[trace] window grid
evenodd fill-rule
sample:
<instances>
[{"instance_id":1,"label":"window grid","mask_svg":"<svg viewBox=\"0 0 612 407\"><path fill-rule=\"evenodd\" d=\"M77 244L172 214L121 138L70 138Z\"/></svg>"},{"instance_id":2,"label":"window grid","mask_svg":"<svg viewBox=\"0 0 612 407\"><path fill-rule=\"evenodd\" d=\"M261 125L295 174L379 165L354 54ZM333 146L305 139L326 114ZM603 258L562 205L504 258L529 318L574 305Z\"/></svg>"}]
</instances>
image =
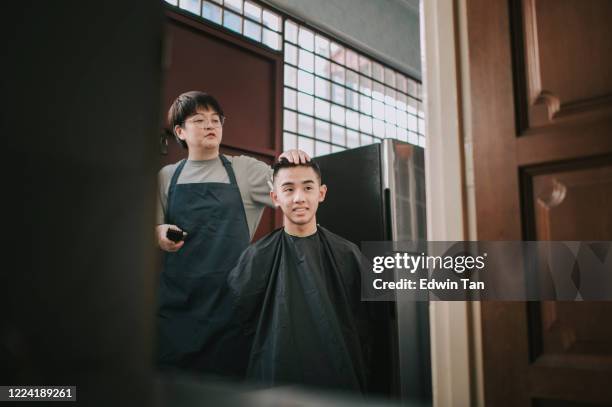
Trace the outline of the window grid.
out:
<instances>
[{"instance_id":1,"label":"window grid","mask_svg":"<svg viewBox=\"0 0 612 407\"><path fill-rule=\"evenodd\" d=\"M425 147L424 126L424 115L420 82L381 64L369 57L337 43L332 39L286 18L284 34L284 59L285 65L283 138L284 149L305 147L307 153L316 156L381 141L384 138L395 138ZM329 130L323 131L319 135L318 126L326 126L336 130L336 136ZM300 123L300 118L313 124Z\"/></svg>"},{"instance_id":2,"label":"window grid","mask_svg":"<svg viewBox=\"0 0 612 407\"><path fill-rule=\"evenodd\" d=\"M283 149L301 148L312 156L316 156L368 144L379 142L385 138L394 138L425 147L424 115L421 84L408 76L382 64L372 58L335 41L326 35L311 29L267 8L254 0L163 0L169 4L179 8L276 51L283 51L284 63Z\"/></svg>"},{"instance_id":3,"label":"window grid","mask_svg":"<svg viewBox=\"0 0 612 407\"><path fill-rule=\"evenodd\" d=\"M283 42L283 17L258 3L247 0L164 0L165 2L202 18L207 21L215 24L265 46L276 51L281 51Z\"/></svg>"}]
</instances>

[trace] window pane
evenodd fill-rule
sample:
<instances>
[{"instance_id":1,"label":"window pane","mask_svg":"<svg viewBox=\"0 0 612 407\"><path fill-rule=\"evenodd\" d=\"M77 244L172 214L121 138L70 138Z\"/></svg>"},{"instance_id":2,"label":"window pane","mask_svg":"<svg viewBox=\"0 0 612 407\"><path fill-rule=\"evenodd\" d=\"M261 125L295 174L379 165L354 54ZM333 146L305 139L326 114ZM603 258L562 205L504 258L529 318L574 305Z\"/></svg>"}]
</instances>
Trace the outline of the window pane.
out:
<instances>
[{"instance_id":1,"label":"window pane","mask_svg":"<svg viewBox=\"0 0 612 407\"><path fill-rule=\"evenodd\" d=\"M402 92L405 93L407 92L407 78L401 74L400 73L396 73L396 88Z\"/></svg>"},{"instance_id":2,"label":"window pane","mask_svg":"<svg viewBox=\"0 0 612 407\"><path fill-rule=\"evenodd\" d=\"M289 43L286 43L285 46L284 54L284 58L285 62L295 65L299 64L298 63L298 56L297 47Z\"/></svg>"},{"instance_id":3,"label":"window pane","mask_svg":"<svg viewBox=\"0 0 612 407\"><path fill-rule=\"evenodd\" d=\"M398 128L397 131L397 138L400 140L407 142L408 140L408 133L406 129Z\"/></svg>"},{"instance_id":4,"label":"window pane","mask_svg":"<svg viewBox=\"0 0 612 407\"><path fill-rule=\"evenodd\" d=\"M316 76L315 83L315 95L326 99L330 99L330 82L324 79L317 77Z\"/></svg>"},{"instance_id":5,"label":"window pane","mask_svg":"<svg viewBox=\"0 0 612 407\"><path fill-rule=\"evenodd\" d=\"M264 25L272 30L277 31L281 31L280 17L277 15L267 10L263 10L263 21Z\"/></svg>"},{"instance_id":6,"label":"window pane","mask_svg":"<svg viewBox=\"0 0 612 407\"><path fill-rule=\"evenodd\" d=\"M225 2L224 2L226 7L235 11L241 14L242 14L242 0L225 0Z\"/></svg>"},{"instance_id":7,"label":"window pane","mask_svg":"<svg viewBox=\"0 0 612 407\"><path fill-rule=\"evenodd\" d=\"M356 71L360 70L359 69L359 60L358 56L354 51L350 50L346 50L346 66Z\"/></svg>"},{"instance_id":8,"label":"window pane","mask_svg":"<svg viewBox=\"0 0 612 407\"><path fill-rule=\"evenodd\" d=\"M301 49L299 51L299 67L309 72L314 72L314 54L311 52Z\"/></svg>"},{"instance_id":9,"label":"window pane","mask_svg":"<svg viewBox=\"0 0 612 407\"><path fill-rule=\"evenodd\" d=\"M408 140L411 144L418 145L419 141L418 139L418 135L416 133L410 132L409 131Z\"/></svg>"},{"instance_id":10,"label":"window pane","mask_svg":"<svg viewBox=\"0 0 612 407\"><path fill-rule=\"evenodd\" d=\"M343 84L345 81L345 71L344 67L334 63L332 63L331 68L331 77L333 81Z\"/></svg>"},{"instance_id":11,"label":"window pane","mask_svg":"<svg viewBox=\"0 0 612 407\"><path fill-rule=\"evenodd\" d=\"M414 97L417 97L417 91L416 82L413 80L409 78L408 79L408 94Z\"/></svg>"},{"instance_id":12,"label":"window pane","mask_svg":"<svg viewBox=\"0 0 612 407\"><path fill-rule=\"evenodd\" d=\"M361 145L367 145L375 143L371 135L361 134ZM285 150L287 150L286 148Z\"/></svg>"},{"instance_id":13,"label":"window pane","mask_svg":"<svg viewBox=\"0 0 612 407\"><path fill-rule=\"evenodd\" d=\"M284 35L286 40L291 42L293 43L297 43L297 35L298 29L297 25L289 20L286 20L285 25L285 33Z\"/></svg>"},{"instance_id":14,"label":"window pane","mask_svg":"<svg viewBox=\"0 0 612 407\"><path fill-rule=\"evenodd\" d=\"M244 15L249 17L259 22L261 22L261 14L262 10L261 7L255 4L248 1L247 0L244 4Z\"/></svg>"},{"instance_id":15,"label":"window pane","mask_svg":"<svg viewBox=\"0 0 612 407\"><path fill-rule=\"evenodd\" d=\"M397 124L400 128L408 129L408 123L407 114L405 111L401 110L397 110L396 114Z\"/></svg>"},{"instance_id":16,"label":"window pane","mask_svg":"<svg viewBox=\"0 0 612 407\"><path fill-rule=\"evenodd\" d=\"M177 6L177 0L165 0L165 2L174 6Z\"/></svg>"},{"instance_id":17,"label":"window pane","mask_svg":"<svg viewBox=\"0 0 612 407\"><path fill-rule=\"evenodd\" d=\"M361 114L360 117L360 129L362 132L371 133L373 132L372 125L372 118L369 116Z\"/></svg>"},{"instance_id":18,"label":"window pane","mask_svg":"<svg viewBox=\"0 0 612 407\"><path fill-rule=\"evenodd\" d=\"M345 51L344 47L343 47L338 44L331 42L330 45L330 51L331 53L330 58L337 63L344 65L345 61L344 55Z\"/></svg>"},{"instance_id":19,"label":"window pane","mask_svg":"<svg viewBox=\"0 0 612 407\"><path fill-rule=\"evenodd\" d=\"M303 137L298 137L298 148L300 149L310 156L314 156L314 141L311 139Z\"/></svg>"},{"instance_id":20,"label":"window pane","mask_svg":"<svg viewBox=\"0 0 612 407\"><path fill-rule=\"evenodd\" d=\"M242 18L238 15L227 10L224 10L224 14L223 25L227 28L233 31L240 33L242 32Z\"/></svg>"},{"instance_id":21,"label":"window pane","mask_svg":"<svg viewBox=\"0 0 612 407\"><path fill-rule=\"evenodd\" d=\"M384 138L385 134L385 125L383 121L378 119L373 119L373 135L380 138Z\"/></svg>"},{"instance_id":22,"label":"window pane","mask_svg":"<svg viewBox=\"0 0 612 407\"><path fill-rule=\"evenodd\" d=\"M424 113L423 104L421 101L419 101L417 107L418 105L418 116L422 118L424 117Z\"/></svg>"},{"instance_id":23,"label":"window pane","mask_svg":"<svg viewBox=\"0 0 612 407\"><path fill-rule=\"evenodd\" d=\"M369 96L371 95L372 89L372 83L371 79L367 78L364 76L360 76L360 86L359 91Z\"/></svg>"},{"instance_id":24,"label":"window pane","mask_svg":"<svg viewBox=\"0 0 612 407\"><path fill-rule=\"evenodd\" d=\"M396 123L396 113L394 105L385 105L385 121L391 124L395 125Z\"/></svg>"},{"instance_id":25,"label":"window pane","mask_svg":"<svg viewBox=\"0 0 612 407\"><path fill-rule=\"evenodd\" d=\"M425 123L424 119L420 118L418 120L419 128L419 130L418 128L420 134L425 134Z\"/></svg>"},{"instance_id":26,"label":"window pane","mask_svg":"<svg viewBox=\"0 0 612 407\"><path fill-rule=\"evenodd\" d=\"M382 101L384 100L384 86L376 82L373 82L373 86L372 97L375 99Z\"/></svg>"},{"instance_id":27,"label":"window pane","mask_svg":"<svg viewBox=\"0 0 612 407\"><path fill-rule=\"evenodd\" d=\"M251 22L252 21L246 20L245 19L244 30L244 34L245 36L250 38L259 42L261 42L261 38L262 28L259 24Z\"/></svg>"},{"instance_id":28,"label":"window pane","mask_svg":"<svg viewBox=\"0 0 612 407\"><path fill-rule=\"evenodd\" d=\"M330 123L320 120L316 120L316 138L321 140L330 141L331 127Z\"/></svg>"},{"instance_id":29,"label":"window pane","mask_svg":"<svg viewBox=\"0 0 612 407\"><path fill-rule=\"evenodd\" d=\"M344 125L345 121L345 110L343 107L333 104L332 103L331 110L331 121L338 124L343 125Z\"/></svg>"},{"instance_id":30,"label":"window pane","mask_svg":"<svg viewBox=\"0 0 612 407\"><path fill-rule=\"evenodd\" d=\"M200 15L200 0L180 0L179 5L179 7L190 12L195 14Z\"/></svg>"},{"instance_id":31,"label":"window pane","mask_svg":"<svg viewBox=\"0 0 612 407\"><path fill-rule=\"evenodd\" d=\"M385 84L391 87L395 87L395 72L391 69L389 68L385 68Z\"/></svg>"},{"instance_id":32,"label":"window pane","mask_svg":"<svg viewBox=\"0 0 612 407\"><path fill-rule=\"evenodd\" d=\"M330 42L325 38L318 35L316 35L316 41L315 52L320 55L324 56L328 58L330 57Z\"/></svg>"},{"instance_id":33,"label":"window pane","mask_svg":"<svg viewBox=\"0 0 612 407\"><path fill-rule=\"evenodd\" d=\"M284 81L286 86L297 87L297 70L293 67L286 65L285 64L284 71Z\"/></svg>"},{"instance_id":34,"label":"window pane","mask_svg":"<svg viewBox=\"0 0 612 407\"><path fill-rule=\"evenodd\" d=\"M301 90L303 92L310 93L310 94L314 93L314 75L300 69L298 72L298 90Z\"/></svg>"},{"instance_id":35,"label":"window pane","mask_svg":"<svg viewBox=\"0 0 612 407\"><path fill-rule=\"evenodd\" d=\"M299 92L298 95L298 110L299 112L311 115L315 114L314 113L314 100L313 96L309 95Z\"/></svg>"},{"instance_id":36,"label":"window pane","mask_svg":"<svg viewBox=\"0 0 612 407\"><path fill-rule=\"evenodd\" d=\"M383 77L383 66L375 62L372 62L372 77L378 81L383 82L384 78Z\"/></svg>"},{"instance_id":37,"label":"window pane","mask_svg":"<svg viewBox=\"0 0 612 407\"><path fill-rule=\"evenodd\" d=\"M274 32L267 29L264 29L263 34L263 43L267 46L275 50L280 50L281 48L280 35Z\"/></svg>"},{"instance_id":38,"label":"window pane","mask_svg":"<svg viewBox=\"0 0 612 407\"><path fill-rule=\"evenodd\" d=\"M312 94L314 93L314 78L313 74L300 70L298 70L298 90L300 90L307 93Z\"/></svg>"},{"instance_id":39,"label":"window pane","mask_svg":"<svg viewBox=\"0 0 612 407\"><path fill-rule=\"evenodd\" d=\"M386 129L385 134L386 138L396 138L396 126L392 124L387 124L385 125Z\"/></svg>"},{"instance_id":40,"label":"window pane","mask_svg":"<svg viewBox=\"0 0 612 407\"><path fill-rule=\"evenodd\" d=\"M355 110L359 110L359 97L358 93L355 92L350 90L345 90L346 96L346 106L351 108Z\"/></svg>"},{"instance_id":41,"label":"window pane","mask_svg":"<svg viewBox=\"0 0 612 407\"><path fill-rule=\"evenodd\" d=\"M296 149L297 145L296 136L290 133L284 133L283 136L283 150L286 151L292 149Z\"/></svg>"},{"instance_id":42,"label":"window pane","mask_svg":"<svg viewBox=\"0 0 612 407\"><path fill-rule=\"evenodd\" d=\"M297 96L295 91L291 89L285 88L284 91L284 106L288 108L295 109L297 109Z\"/></svg>"},{"instance_id":43,"label":"window pane","mask_svg":"<svg viewBox=\"0 0 612 407\"><path fill-rule=\"evenodd\" d=\"M346 110L346 126L353 129L358 130L359 128L359 113L355 112L351 110Z\"/></svg>"},{"instance_id":44,"label":"window pane","mask_svg":"<svg viewBox=\"0 0 612 407\"><path fill-rule=\"evenodd\" d=\"M396 101L395 100L395 90L389 87L385 87L385 103L386 103L390 105L395 105Z\"/></svg>"},{"instance_id":45,"label":"window pane","mask_svg":"<svg viewBox=\"0 0 612 407\"><path fill-rule=\"evenodd\" d=\"M314 36L313 32L305 28L300 26L299 29L299 45L303 48L309 51L314 51Z\"/></svg>"},{"instance_id":46,"label":"window pane","mask_svg":"<svg viewBox=\"0 0 612 407\"><path fill-rule=\"evenodd\" d=\"M316 56L315 59L315 70L316 74L324 77L329 78L330 76L330 63L325 59L318 56Z\"/></svg>"},{"instance_id":47,"label":"window pane","mask_svg":"<svg viewBox=\"0 0 612 407\"><path fill-rule=\"evenodd\" d=\"M329 154L331 151L331 145L327 143L319 141L315 141L315 156L319 156Z\"/></svg>"},{"instance_id":48,"label":"window pane","mask_svg":"<svg viewBox=\"0 0 612 407\"><path fill-rule=\"evenodd\" d=\"M371 61L367 58L363 56L359 56L359 71L363 74L367 76L371 76Z\"/></svg>"},{"instance_id":49,"label":"window pane","mask_svg":"<svg viewBox=\"0 0 612 407\"><path fill-rule=\"evenodd\" d=\"M408 104L407 111L415 115L417 114L417 100L413 98L409 97L408 98Z\"/></svg>"},{"instance_id":50,"label":"window pane","mask_svg":"<svg viewBox=\"0 0 612 407\"><path fill-rule=\"evenodd\" d=\"M298 132L303 135L314 137L314 118L303 115L299 114L301 115L298 115Z\"/></svg>"},{"instance_id":51,"label":"window pane","mask_svg":"<svg viewBox=\"0 0 612 407\"><path fill-rule=\"evenodd\" d=\"M410 131L417 132L418 130L417 118L414 116L410 114L408 114L408 128Z\"/></svg>"},{"instance_id":52,"label":"window pane","mask_svg":"<svg viewBox=\"0 0 612 407\"><path fill-rule=\"evenodd\" d=\"M296 114L293 112L288 110L284 110L284 127L283 125L284 130L289 131L296 132L297 128L296 123Z\"/></svg>"},{"instance_id":53,"label":"window pane","mask_svg":"<svg viewBox=\"0 0 612 407\"><path fill-rule=\"evenodd\" d=\"M385 104L379 101L375 100L372 103L372 114L375 118L383 120L385 116Z\"/></svg>"},{"instance_id":54,"label":"window pane","mask_svg":"<svg viewBox=\"0 0 612 407\"><path fill-rule=\"evenodd\" d=\"M345 137L345 130L344 128L339 126L333 125L332 128L332 141L334 144L338 144L342 146L346 146Z\"/></svg>"},{"instance_id":55,"label":"window pane","mask_svg":"<svg viewBox=\"0 0 612 407\"><path fill-rule=\"evenodd\" d=\"M350 148L354 148L359 146L360 145L359 138L359 133L355 131L349 130L347 130L346 134L347 142L347 146Z\"/></svg>"},{"instance_id":56,"label":"window pane","mask_svg":"<svg viewBox=\"0 0 612 407\"><path fill-rule=\"evenodd\" d=\"M344 87L341 86L336 84L332 84L332 101L337 103L340 104L344 105L345 101L345 98Z\"/></svg>"},{"instance_id":57,"label":"window pane","mask_svg":"<svg viewBox=\"0 0 612 407\"><path fill-rule=\"evenodd\" d=\"M406 110L407 98L405 94L398 92L396 94L396 106L398 109L399 110L405 111Z\"/></svg>"},{"instance_id":58,"label":"window pane","mask_svg":"<svg viewBox=\"0 0 612 407\"><path fill-rule=\"evenodd\" d=\"M359 85L358 83L359 79L359 75L357 73L350 70L346 70L346 86L352 89L357 90L359 89Z\"/></svg>"},{"instance_id":59,"label":"window pane","mask_svg":"<svg viewBox=\"0 0 612 407\"><path fill-rule=\"evenodd\" d=\"M371 115L372 113L372 99L369 97L362 95L360 97L360 110L364 113Z\"/></svg>"},{"instance_id":60,"label":"window pane","mask_svg":"<svg viewBox=\"0 0 612 407\"><path fill-rule=\"evenodd\" d=\"M426 148L426 138L423 136L419 136L419 146L424 147L422 148Z\"/></svg>"},{"instance_id":61,"label":"window pane","mask_svg":"<svg viewBox=\"0 0 612 407\"><path fill-rule=\"evenodd\" d=\"M330 118L330 103L319 99L315 99L315 115L320 118L327 120L331 119Z\"/></svg>"},{"instance_id":62,"label":"window pane","mask_svg":"<svg viewBox=\"0 0 612 407\"><path fill-rule=\"evenodd\" d=\"M202 16L206 19L211 21L217 24L222 24L222 12L221 7L215 4L208 2L203 2L203 9Z\"/></svg>"},{"instance_id":63,"label":"window pane","mask_svg":"<svg viewBox=\"0 0 612 407\"><path fill-rule=\"evenodd\" d=\"M333 145L332 146L332 153L336 152L343 151L346 149L344 148L339 146Z\"/></svg>"}]
</instances>

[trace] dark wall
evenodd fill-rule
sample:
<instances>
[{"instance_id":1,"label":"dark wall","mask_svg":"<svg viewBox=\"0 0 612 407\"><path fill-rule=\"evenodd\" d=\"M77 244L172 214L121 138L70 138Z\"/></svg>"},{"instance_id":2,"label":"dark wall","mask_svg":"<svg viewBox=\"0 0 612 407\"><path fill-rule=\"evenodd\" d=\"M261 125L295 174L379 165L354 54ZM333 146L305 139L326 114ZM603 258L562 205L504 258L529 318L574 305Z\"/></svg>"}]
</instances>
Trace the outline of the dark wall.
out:
<instances>
[{"instance_id":1,"label":"dark wall","mask_svg":"<svg viewBox=\"0 0 612 407\"><path fill-rule=\"evenodd\" d=\"M157 146L161 68L161 1L138 1L68 2L28 1L10 2L3 6L0 38L2 42L1 119L3 142L4 213L2 270L0 274L0 384L43 385L78 385L77 398L86 405L149 405L152 364L155 257L152 225L154 221L155 175L159 160Z\"/></svg>"}]
</instances>

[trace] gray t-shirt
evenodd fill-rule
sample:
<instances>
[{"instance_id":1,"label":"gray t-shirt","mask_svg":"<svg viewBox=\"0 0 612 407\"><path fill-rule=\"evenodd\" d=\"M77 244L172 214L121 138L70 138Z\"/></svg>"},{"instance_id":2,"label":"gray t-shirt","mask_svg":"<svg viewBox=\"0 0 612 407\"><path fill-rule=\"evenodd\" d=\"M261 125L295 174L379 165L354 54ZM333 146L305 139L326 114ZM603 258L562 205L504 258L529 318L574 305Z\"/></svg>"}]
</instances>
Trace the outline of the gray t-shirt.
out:
<instances>
[{"instance_id":1,"label":"gray t-shirt","mask_svg":"<svg viewBox=\"0 0 612 407\"><path fill-rule=\"evenodd\" d=\"M231 163L241 195L246 215L250 236L252 238L260 221L265 206L274 207L269 195L272 170L269 165L251 157L245 156L234 156L224 155ZM187 160L185 165L177 181L178 184L212 182L230 183L229 177L219 157L209 160ZM167 208L168 192L172 177L180 161L177 163L165 166L159 172L159 194L157 216L157 224L163 224Z\"/></svg>"}]
</instances>

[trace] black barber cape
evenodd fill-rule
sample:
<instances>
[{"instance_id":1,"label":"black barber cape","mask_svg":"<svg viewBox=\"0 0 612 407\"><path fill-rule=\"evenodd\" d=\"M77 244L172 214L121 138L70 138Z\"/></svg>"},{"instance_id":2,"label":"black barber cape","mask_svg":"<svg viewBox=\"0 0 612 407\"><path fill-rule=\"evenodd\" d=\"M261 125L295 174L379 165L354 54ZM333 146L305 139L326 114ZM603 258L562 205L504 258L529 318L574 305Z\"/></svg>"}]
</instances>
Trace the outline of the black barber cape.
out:
<instances>
[{"instance_id":1,"label":"black barber cape","mask_svg":"<svg viewBox=\"0 0 612 407\"><path fill-rule=\"evenodd\" d=\"M290 236L282 229L276 230L249 247L241 256L236 267L229 274L228 281L233 300L235 314L250 348L248 359L247 378L265 385L292 383L364 392L366 385L366 325L365 304L360 301L360 271L362 255L356 245L319 226L316 234L302 238Z\"/></svg>"}]
</instances>

